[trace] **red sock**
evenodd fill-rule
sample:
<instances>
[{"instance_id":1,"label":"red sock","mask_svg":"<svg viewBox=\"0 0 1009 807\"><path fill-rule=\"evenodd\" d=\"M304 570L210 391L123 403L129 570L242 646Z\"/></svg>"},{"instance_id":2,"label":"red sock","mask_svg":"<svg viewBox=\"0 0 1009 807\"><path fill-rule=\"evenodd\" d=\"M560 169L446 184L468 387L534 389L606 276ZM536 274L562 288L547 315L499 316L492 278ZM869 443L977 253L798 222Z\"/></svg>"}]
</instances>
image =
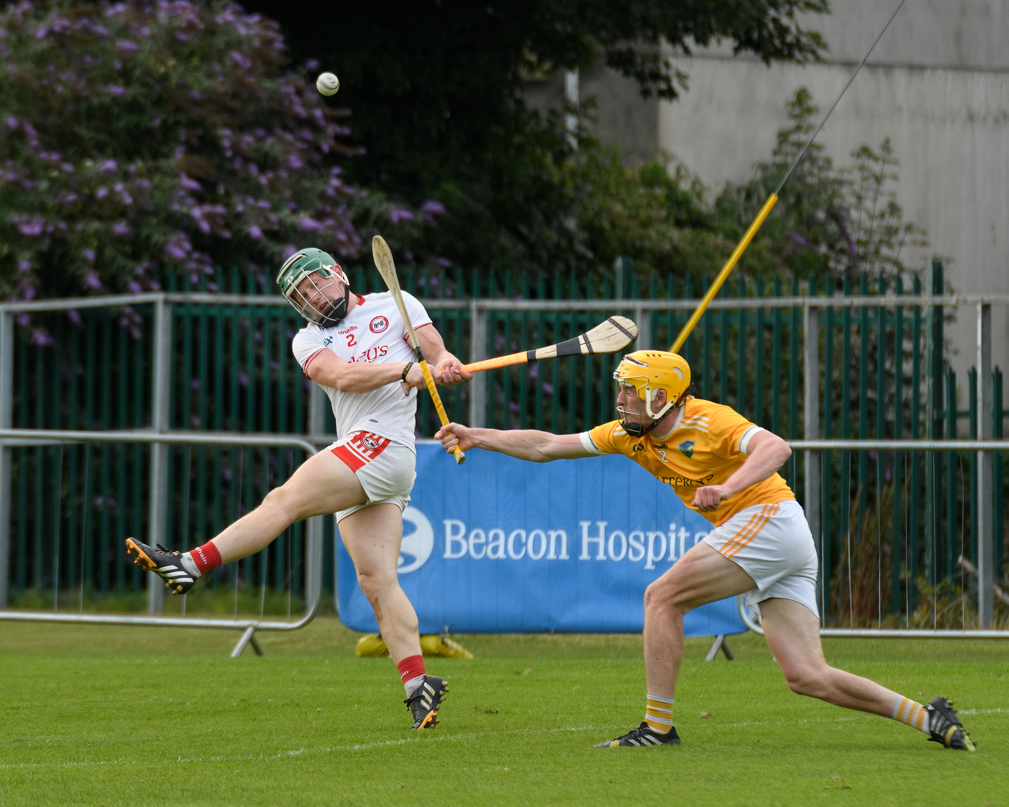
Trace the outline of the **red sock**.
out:
<instances>
[{"instance_id":1,"label":"red sock","mask_svg":"<svg viewBox=\"0 0 1009 807\"><path fill-rule=\"evenodd\" d=\"M190 555L202 574L210 570L222 565L222 559L220 553L213 542L211 541L204 545L191 550Z\"/></svg>"},{"instance_id":2,"label":"red sock","mask_svg":"<svg viewBox=\"0 0 1009 807\"><path fill-rule=\"evenodd\" d=\"M406 658L397 664L397 668L404 684L409 681L420 676L424 676L426 671L422 654Z\"/></svg>"}]
</instances>

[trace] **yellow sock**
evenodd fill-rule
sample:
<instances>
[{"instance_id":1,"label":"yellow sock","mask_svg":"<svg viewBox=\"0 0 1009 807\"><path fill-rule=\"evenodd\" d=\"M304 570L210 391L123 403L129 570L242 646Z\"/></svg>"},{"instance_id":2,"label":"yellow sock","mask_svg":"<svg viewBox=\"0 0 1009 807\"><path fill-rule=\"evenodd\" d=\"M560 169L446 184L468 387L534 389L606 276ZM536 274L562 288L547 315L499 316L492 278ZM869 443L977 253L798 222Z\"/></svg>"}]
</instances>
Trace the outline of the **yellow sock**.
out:
<instances>
[{"instance_id":1,"label":"yellow sock","mask_svg":"<svg viewBox=\"0 0 1009 807\"><path fill-rule=\"evenodd\" d=\"M891 717L917 729L926 734L930 734L928 723L928 713L922 705L900 695L893 706Z\"/></svg>"},{"instance_id":2,"label":"yellow sock","mask_svg":"<svg viewBox=\"0 0 1009 807\"><path fill-rule=\"evenodd\" d=\"M651 695L646 695L646 709L645 722L653 731L663 734L668 733L672 727L672 713L673 699L669 699Z\"/></svg>"}]
</instances>

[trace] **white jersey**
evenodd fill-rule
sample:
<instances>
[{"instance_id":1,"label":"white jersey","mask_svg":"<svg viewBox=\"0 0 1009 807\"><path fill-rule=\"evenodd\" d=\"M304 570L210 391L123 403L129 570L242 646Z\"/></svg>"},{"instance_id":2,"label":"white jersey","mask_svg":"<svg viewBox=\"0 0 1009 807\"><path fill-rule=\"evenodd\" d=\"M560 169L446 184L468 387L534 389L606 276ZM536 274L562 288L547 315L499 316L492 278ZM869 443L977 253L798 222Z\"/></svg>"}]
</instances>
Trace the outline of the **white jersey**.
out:
<instances>
[{"instance_id":1,"label":"white jersey","mask_svg":"<svg viewBox=\"0 0 1009 807\"><path fill-rule=\"evenodd\" d=\"M406 327L390 291L365 296L356 295L357 302L352 311L337 326L325 328L309 323L297 333L292 342L294 356L304 370L310 359L322 350L328 350L347 362L390 363L414 360L414 352L408 341ZM343 392L325 385L319 385L327 394L332 404L338 436L344 438L356 431L369 431L405 445L414 450L417 390L413 389L405 396L398 381L365 393ZM408 292L402 292L402 298L414 329L432 323L422 304Z\"/></svg>"}]
</instances>

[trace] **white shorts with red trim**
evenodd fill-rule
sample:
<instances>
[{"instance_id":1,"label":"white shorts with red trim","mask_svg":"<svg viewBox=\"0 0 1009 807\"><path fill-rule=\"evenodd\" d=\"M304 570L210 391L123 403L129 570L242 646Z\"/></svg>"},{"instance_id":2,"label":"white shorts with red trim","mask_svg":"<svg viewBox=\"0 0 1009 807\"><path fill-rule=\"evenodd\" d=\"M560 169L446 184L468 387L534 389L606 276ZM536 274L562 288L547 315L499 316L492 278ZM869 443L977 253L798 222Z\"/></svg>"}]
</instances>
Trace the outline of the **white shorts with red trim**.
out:
<instances>
[{"instance_id":1,"label":"white shorts with red trim","mask_svg":"<svg viewBox=\"0 0 1009 807\"><path fill-rule=\"evenodd\" d=\"M711 532L704 540L715 550L741 567L756 582L756 588L746 593L747 603L759 611L758 603L771 598L790 599L803 604L819 617L816 594L818 563L814 542L802 508L796 501L783 501L777 503L747 508L736 514Z\"/></svg>"},{"instance_id":2,"label":"white shorts with red trim","mask_svg":"<svg viewBox=\"0 0 1009 807\"><path fill-rule=\"evenodd\" d=\"M408 504L415 479L416 455L410 448L380 435L364 431L358 431L331 445L328 450L344 462L357 476L368 498L366 502L335 513L338 521L365 507L377 504L394 503L403 511Z\"/></svg>"}]
</instances>

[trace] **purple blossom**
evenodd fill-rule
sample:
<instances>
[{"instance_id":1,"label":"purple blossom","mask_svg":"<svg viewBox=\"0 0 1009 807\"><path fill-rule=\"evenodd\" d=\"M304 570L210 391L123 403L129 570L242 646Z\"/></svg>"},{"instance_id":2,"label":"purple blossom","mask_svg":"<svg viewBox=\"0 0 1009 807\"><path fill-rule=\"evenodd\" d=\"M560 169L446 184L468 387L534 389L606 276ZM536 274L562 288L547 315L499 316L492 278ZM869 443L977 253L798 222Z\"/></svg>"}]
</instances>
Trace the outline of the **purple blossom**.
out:
<instances>
[{"instance_id":1,"label":"purple blossom","mask_svg":"<svg viewBox=\"0 0 1009 807\"><path fill-rule=\"evenodd\" d=\"M95 194L95 198L99 200L106 198L109 194L109 189L103 186L98 188Z\"/></svg>"},{"instance_id":2,"label":"purple blossom","mask_svg":"<svg viewBox=\"0 0 1009 807\"><path fill-rule=\"evenodd\" d=\"M127 285L129 292L134 294L138 294L142 292L143 288L141 284L134 280L130 280Z\"/></svg>"},{"instance_id":3,"label":"purple blossom","mask_svg":"<svg viewBox=\"0 0 1009 807\"><path fill-rule=\"evenodd\" d=\"M190 178L184 173L180 173L180 184L184 190L195 192L201 191L202 187L199 182Z\"/></svg>"},{"instance_id":4,"label":"purple blossom","mask_svg":"<svg viewBox=\"0 0 1009 807\"><path fill-rule=\"evenodd\" d=\"M116 44L117 49L125 53L137 53L141 47L134 42L127 40L118 40Z\"/></svg>"},{"instance_id":5,"label":"purple blossom","mask_svg":"<svg viewBox=\"0 0 1009 807\"><path fill-rule=\"evenodd\" d=\"M85 249L83 254L85 259L89 264L93 264L95 260L96 256L95 251L89 248Z\"/></svg>"},{"instance_id":6,"label":"purple blossom","mask_svg":"<svg viewBox=\"0 0 1009 807\"><path fill-rule=\"evenodd\" d=\"M17 315L16 320L19 327L25 328L29 326L31 322L30 315L25 313L21 313Z\"/></svg>"},{"instance_id":7,"label":"purple blossom","mask_svg":"<svg viewBox=\"0 0 1009 807\"><path fill-rule=\"evenodd\" d=\"M190 214L196 222L199 229L205 234L210 234L211 230L210 224L205 220L202 208L195 206L190 209Z\"/></svg>"},{"instance_id":8,"label":"purple blossom","mask_svg":"<svg viewBox=\"0 0 1009 807\"><path fill-rule=\"evenodd\" d=\"M13 130L17 129L19 124L18 118L11 115L7 115L4 120L7 127Z\"/></svg>"},{"instance_id":9,"label":"purple blossom","mask_svg":"<svg viewBox=\"0 0 1009 807\"><path fill-rule=\"evenodd\" d=\"M107 90L111 96L116 97L121 97L126 94L126 89L124 87L116 85L110 85Z\"/></svg>"},{"instance_id":10,"label":"purple blossom","mask_svg":"<svg viewBox=\"0 0 1009 807\"><path fill-rule=\"evenodd\" d=\"M238 66L245 70L249 70L253 67L251 60L243 54L237 51L231 51L229 54L230 59Z\"/></svg>"},{"instance_id":11,"label":"purple blossom","mask_svg":"<svg viewBox=\"0 0 1009 807\"><path fill-rule=\"evenodd\" d=\"M239 371L237 378L239 385L243 387L247 387L249 383L249 379L247 374L243 371Z\"/></svg>"},{"instance_id":12,"label":"purple blossom","mask_svg":"<svg viewBox=\"0 0 1009 807\"><path fill-rule=\"evenodd\" d=\"M45 331L37 329L32 333L31 342L34 346L47 347L54 344L53 338Z\"/></svg>"},{"instance_id":13,"label":"purple blossom","mask_svg":"<svg viewBox=\"0 0 1009 807\"><path fill-rule=\"evenodd\" d=\"M443 204L435 200L426 200L421 207L421 212L423 213L425 220L432 221L435 217L446 213L446 209Z\"/></svg>"},{"instance_id":14,"label":"purple blossom","mask_svg":"<svg viewBox=\"0 0 1009 807\"><path fill-rule=\"evenodd\" d=\"M18 268L21 273L26 273L31 271L32 266L30 260L24 259L19 262Z\"/></svg>"},{"instance_id":15,"label":"purple blossom","mask_svg":"<svg viewBox=\"0 0 1009 807\"><path fill-rule=\"evenodd\" d=\"M80 313L77 309L68 309L66 312L67 317L73 325L78 326L82 325L82 319Z\"/></svg>"},{"instance_id":16,"label":"purple blossom","mask_svg":"<svg viewBox=\"0 0 1009 807\"><path fill-rule=\"evenodd\" d=\"M129 226L121 222L116 222L112 227L112 231L116 236L123 237L130 234L131 231Z\"/></svg>"},{"instance_id":17,"label":"purple blossom","mask_svg":"<svg viewBox=\"0 0 1009 807\"><path fill-rule=\"evenodd\" d=\"M23 235L30 236L37 236L42 234L44 227L44 219L40 216L16 216L15 223L18 229Z\"/></svg>"},{"instance_id":18,"label":"purple blossom","mask_svg":"<svg viewBox=\"0 0 1009 807\"><path fill-rule=\"evenodd\" d=\"M251 225L248 229L248 235L251 239L255 240L259 240L263 238L263 233L261 229L256 225Z\"/></svg>"},{"instance_id":19,"label":"purple blossom","mask_svg":"<svg viewBox=\"0 0 1009 807\"><path fill-rule=\"evenodd\" d=\"M85 286L94 290L102 289L102 283L96 272L88 272L84 278L84 282Z\"/></svg>"},{"instance_id":20,"label":"purple blossom","mask_svg":"<svg viewBox=\"0 0 1009 807\"><path fill-rule=\"evenodd\" d=\"M313 232L319 230L322 225L315 219L306 216L300 220L299 225L301 229L307 232Z\"/></svg>"},{"instance_id":21,"label":"purple blossom","mask_svg":"<svg viewBox=\"0 0 1009 807\"><path fill-rule=\"evenodd\" d=\"M389 215L391 223L397 223L401 221L413 221L415 218L414 214L410 211L402 208L393 207Z\"/></svg>"},{"instance_id":22,"label":"purple blossom","mask_svg":"<svg viewBox=\"0 0 1009 807\"><path fill-rule=\"evenodd\" d=\"M187 235L181 232L172 236L165 247L165 254L170 258L176 260L183 260L187 258L192 249L192 247Z\"/></svg>"},{"instance_id":23,"label":"purple blossom","mask_svg":"<svg viewBox=\"0 0 1009 807\"><path fill-rule=\"evenodd\" d=\"M20 289L20 299L27 301L35 299L37 292L35 286L29 283L24 283Z\"/></svg>"}]
</instances>

